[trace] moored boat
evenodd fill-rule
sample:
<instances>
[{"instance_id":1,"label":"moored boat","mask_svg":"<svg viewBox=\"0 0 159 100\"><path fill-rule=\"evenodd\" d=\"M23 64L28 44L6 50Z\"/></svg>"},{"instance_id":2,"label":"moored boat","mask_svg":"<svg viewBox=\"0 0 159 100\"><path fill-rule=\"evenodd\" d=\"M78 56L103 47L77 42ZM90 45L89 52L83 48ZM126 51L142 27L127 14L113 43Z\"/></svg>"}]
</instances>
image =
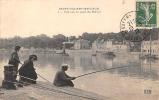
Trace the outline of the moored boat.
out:
<instances>
[{"instance_id":1,"label":"moored boat","mask_svg":"<svg viewBox=\"0 0 159 100\"><path fill-rule=\"evenodd\" d=\"M108 52L101 54L105 56L105 57L112 58L116 57L117 56L113 53L115 52Z\"/></svg>"},{"instance_id":2,"label":"moored boat","mask_svg":"<svg viewBox=\"0 0 159 100\"><path fill-rule=\"evenodd\" d=\"M146 55L139 55L139 58L142 59L152 59L157 60L158 59L157 55L152 55L148 54Z\"/></svg>"},{"instance_id":3,"label":"moored boat","mask_svg":"<svg viewBox=\"0 0 159 100\"><path fill-rule=\"evenodd\" d=\"M92 54L92 56L97 56L97 54Z\"/></svg>"}]
</instances>

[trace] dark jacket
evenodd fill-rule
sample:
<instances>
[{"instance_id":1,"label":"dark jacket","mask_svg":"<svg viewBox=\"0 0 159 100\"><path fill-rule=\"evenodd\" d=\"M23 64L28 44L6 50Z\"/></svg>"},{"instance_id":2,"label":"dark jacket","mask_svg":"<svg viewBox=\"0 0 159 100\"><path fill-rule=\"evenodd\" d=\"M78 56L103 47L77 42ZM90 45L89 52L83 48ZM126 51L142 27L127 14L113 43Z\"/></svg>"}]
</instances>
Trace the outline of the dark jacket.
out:
<instances>
[{"instance_id":1,"label":"dark jacket","mask_svg":"<svg viewBox=\"0 0 159 100\"><path fill-rule=\"evenodd\" d=\"M33 82L37 83L36 82L28 79L26 79L29 78L35 80L37 79L37 74L34 67L33 62L30 60L26 60L19 70L19 75L24 77L23 77L20 77L21 82L22 81L30 82L31 83L35 83ZM28 77L26 78L23 78L25 77Z\"/></svg>"},{"instance_id":2,"label":"dark jacket","mask_svg":"<svg viewBox=\"0 0 159 100\"><path fill-rule=\"evenodd\" d=\"M70 80L73 80L73 77L68 76L65 72L66 71L58 71L55 76L55 78L53 84L56 86L72 86L73 88L74 85L72 81Z\"/></svg>"}]
</instances>

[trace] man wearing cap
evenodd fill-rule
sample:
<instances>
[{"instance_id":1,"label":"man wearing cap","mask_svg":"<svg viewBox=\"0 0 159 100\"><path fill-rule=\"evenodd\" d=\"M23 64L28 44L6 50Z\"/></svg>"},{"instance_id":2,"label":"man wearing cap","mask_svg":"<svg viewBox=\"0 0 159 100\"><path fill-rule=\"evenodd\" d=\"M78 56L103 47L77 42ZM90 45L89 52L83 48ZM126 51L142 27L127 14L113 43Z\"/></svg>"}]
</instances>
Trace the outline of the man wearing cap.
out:
<instances>
[{"instance_id":1,"label":"man wearing cap","mask_svg":"<svg viewBox=\"0 0 159 100\"><path fill-rule=\"evenodd\" d=\"M53 84L56 86L60 87L65 86L69 86L74 87L74 85L72 81L73 79L74 81L75 77L71 77L66 74L65 71L69 70L68 69L68 65L67 64L64 64L61 66L61 70L56 73L55 78Z\"/></svg>"},{"instance_id":2,"label":"man wearing cap","mask_svg":"<svg viewBox=\"0 0 159 100\"><path fill-rule=\"evenodd\" d=\"M19 81L23 83L24 82L29 83L36 84L37 74L35 70L33 62L36 61L37 61L37 56L35 55L30 55L28 61L27 59L21 67L20 66L19 73L20 77Z\"/></svg>"},{"instance_id":3,"label":"man wearing cap","mask_svg":"<svg viewBox=\"0 0 159 100\"><path fill-rule=\"evenodd\" d=\"M18 53L19 52L21 47L19 46L15 46L14 51L11 55L9 61L8 65L9 64L10 64L14 66L13 69L15 73L14 77L14 81L16 81L17 76L18 68L20 62L19 58Z\"/></svg>"}]
</instances>

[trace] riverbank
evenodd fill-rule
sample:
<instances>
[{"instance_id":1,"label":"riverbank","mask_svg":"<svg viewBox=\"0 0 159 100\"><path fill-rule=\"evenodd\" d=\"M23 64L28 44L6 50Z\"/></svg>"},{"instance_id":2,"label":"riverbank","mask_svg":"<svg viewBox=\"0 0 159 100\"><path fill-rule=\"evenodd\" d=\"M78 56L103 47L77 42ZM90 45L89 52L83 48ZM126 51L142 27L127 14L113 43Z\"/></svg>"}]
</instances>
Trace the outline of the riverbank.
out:
<instances>
[{"instance_id":1,"label":"riverbank","mask_svg":"<svg viewBox=\"0 0 159 100\"><path fill-rule=\"evenodd\" d=\"M64 87L62 88L56 87L48 83L40 82L37 83L37 84L25 86L21 88L17 88L17 90L9 90L1 89L0 92L0 100L114 100L107 97L102 96L94 93L85 91L80 89L69 87ZM0 82L2 81L0 78Z\"/></svg>"}]
</instances>

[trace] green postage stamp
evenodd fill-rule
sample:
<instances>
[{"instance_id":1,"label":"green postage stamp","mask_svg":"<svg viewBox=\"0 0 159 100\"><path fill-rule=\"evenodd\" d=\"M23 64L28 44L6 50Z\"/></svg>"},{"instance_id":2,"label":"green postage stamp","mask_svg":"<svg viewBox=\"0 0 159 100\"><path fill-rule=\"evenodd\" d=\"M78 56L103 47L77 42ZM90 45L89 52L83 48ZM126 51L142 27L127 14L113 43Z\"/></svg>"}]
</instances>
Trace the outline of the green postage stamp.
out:
<instances>
[{"instance_id":1,"label":"green postage stamp","mask_svg":"<svg viewBox=\"0 0 159 100\"><path fill-rule=\"evenodd\" d=\"M157 25L157 5L155 1L147 1L141 0L143 1L136 1L136 12L137 10L136 15L136 27L156 27Z\"/></svg>"}]
</instances>

